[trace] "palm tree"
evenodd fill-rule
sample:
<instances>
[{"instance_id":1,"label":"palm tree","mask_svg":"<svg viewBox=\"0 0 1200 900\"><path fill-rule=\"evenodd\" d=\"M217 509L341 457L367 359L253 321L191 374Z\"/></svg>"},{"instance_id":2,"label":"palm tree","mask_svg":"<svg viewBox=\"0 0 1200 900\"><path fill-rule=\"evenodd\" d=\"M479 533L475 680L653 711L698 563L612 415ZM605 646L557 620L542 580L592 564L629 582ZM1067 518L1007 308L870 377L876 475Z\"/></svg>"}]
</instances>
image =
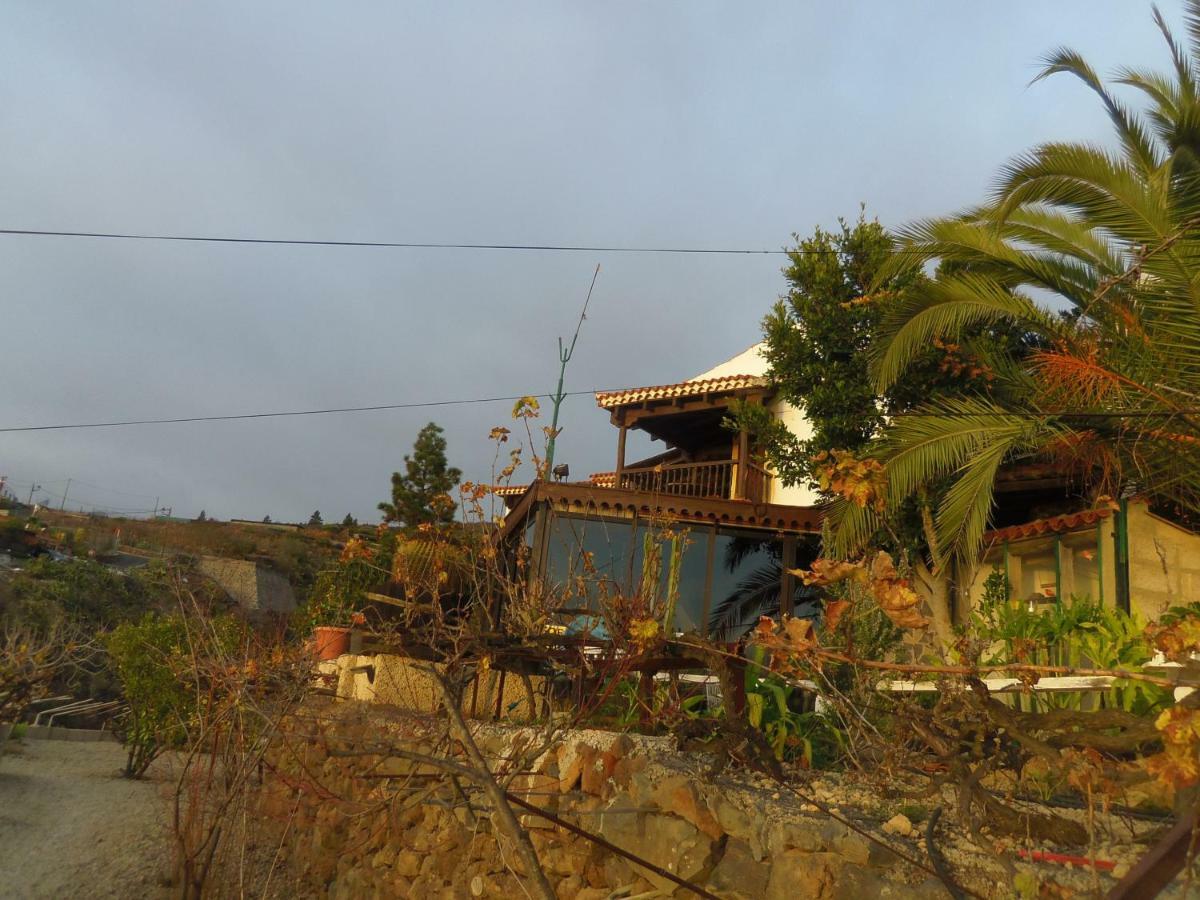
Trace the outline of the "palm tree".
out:
<instances>
[{"instance_id":1,"label":"palm tree","mask_svg":"<svg viewBox=\"0 0 1200 900\"><path fill-rule=\"evenodd\" d=\"M987 327L1019 327L1033 337L1034 349L1020 360L978 350L992 375L989 390L936 400L890 422L875 453L886 466L888 496L882 510L842 503L833 511L835 549L847 554L861 547L887 512L933 483L947 484L927 531L933 558L975 560L993 503L993 485L1000 465L1016 460L1047 457L1073 466L1098 494L1131 486L1194 511L1200 510L1200 0L1189 0L1186 12L1188 47L1179 44L1157 10L1153 13L1173 59L1171 75L1122 68L1114 82L1140 91L1148 102L1140 114L1122 103L1080 55L1064 47L1050 54L1037 80L1059 73L1075 74L1101 99L1116 133L1116 149L1076 143L1044 143L1004 167L989 203L956 216L917 222L900 231L896 255L879 276L882 280L908 268L937 264L937 276L922 290L898 304L874 350L873 375L881 392L887 389L934 339L957 340Z\"/></svg>"}]
</instances>

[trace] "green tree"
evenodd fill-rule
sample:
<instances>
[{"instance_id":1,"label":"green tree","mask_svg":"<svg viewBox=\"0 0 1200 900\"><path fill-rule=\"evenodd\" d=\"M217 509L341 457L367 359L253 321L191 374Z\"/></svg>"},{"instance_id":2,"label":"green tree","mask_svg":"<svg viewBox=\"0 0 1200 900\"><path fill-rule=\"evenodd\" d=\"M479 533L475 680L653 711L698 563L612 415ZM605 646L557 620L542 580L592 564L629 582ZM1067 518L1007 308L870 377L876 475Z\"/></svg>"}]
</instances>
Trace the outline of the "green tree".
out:
<instances>
[{"instance_id":1,"label":"green tree","mask_svg":"<svg viewBox=\"0 0 1200 900\"><path fill-rule=\"evenodd\" d=\"M198 522L203 522L207 521L206 511L202 509L199 514L196 520Z\"/></svg>"},{"instance_id":2,"label":"green tree","mask_svg":"<svg viewBox=\"0 0 1200 900\"><path fill-rule=\"evenodd\" d=\"M431 421L421 429L415 441L412 454L404 457L405 471L392 473L392 502L380 503L378 507L383 514L384 521L398 523L410 531L423 524L449 524L453 519L456 505L448 493L460 482L461 470L447 465L446 444L442 429Z\"/></svg>"},{"instance_id":3,"label":"green tree","mask_svg":"<svg viewBox=\"0 0 1200 900\"><path fill-rule=\"evenodd\" d=\"M1200 388L1200 198L1200 2L1190 0L1185 7L1190 44L1185 50L1155 11L1174 65L1172 75L1123 68L1115 81L1141 92L1149 102L1144 116L1130 111L1078 53L1062 48L1049 55L1038 79L1059 73L1074 74L1099 97L1115 129L1115 149L1064 141L1040 145L1004 167L991 203L962 215L914 223L902 231L902 252L880 274L885 278L937 263L938 276L894 311L874 352L873 373L877 390L889 390L934 340L950 341L984 324L1012 325L1041 336L1041 346L1022 361L995 366L997 388L990 397L964 395L935 399L891 424L877 454L886 466L888 510L932 481L950 481L936 512L937 541L966 561L974 561L992 508L995 477L1002 463L1025 459L1048 459L1070 468L1097 493L1113 494L1132 483L1151 497L1200 514L1200 420L1195 413ZM869 540L877 525L876 511L843 502L832 514L838 545L848 552Z\"/></svg>"},{"instance_id":4,"label":"green tree","mask_svg":"<svg viewBox=\"0 0 1200 900\"><path fill-rule=\"evenodd\" d=\"M307 523L307 527L312 527L314 528L323 526L323 520L319 510L317 510L312 513Z\"/></svg>"},{"instance_id":5,"label":"green tree","mask_svg":"<svg viewBox=\"0 0 1200 900\"><path fill-rule=\"evenodd\" d=\"M357 520L350 514L348 512L342 522L342 527L347 528L357 527L358 523Z\"/></svg>"},{"instance_id":6,"label":"green tree","mask_svg":"<svg viewBox=\"0 0 1200 900\"><path fill-rule=\"evenodd\" d=\"M876 335L881 319L903 293L924 280L920 270L905 271L871 289L881 268L892 255L893 240L877 220L867 220L863 212L853 224L841 219L837 231L817 227L807 239L797 235L784 273L789 289L764 319L765 358L780 397L805 412L813 432L807 439L793 435L763 412L748 407L743 410L783 482L816 484L813 457L821 451L860 450L874 438L887 415L910 405L942 377L937 350L931 349L923 367L882 394L876 391L869 372L867 352Z\"/></svg>"},{"instance_id":7,"label":"green tree","mask_svg":"<svg viewBox=\"0 0 1200 900\"><path fill-rule=\"evenodd\" d=\"M990 367L982 360L998 344L1007 347L1020 336L1015 330L979 327L965 343L928 342L899 379L879 389L871 376L869 352L884 322L929 282L919 267L898 268L893 275L884 275L894 256L894 239L880 224L861 213L853 225L841 219L835 232L818 227L808 239L799 237L784 271L789 289L763 320L765 358L780 397L803 411L813 430L807 438L795 435L761 406L742 405L736 418L752 432L784 484L806 483L815 488L831 454L848 451L860 457L871 454L890 417L942 393L968 388L985 393L990 390ZM941 629L949 628L949 584L930 523L930 511L941 486L935 483L915 492L887 516L874 518L872 540L887 549L906 553L932 601L934 617ZM837 554L837 548L826 546L826 554Z\"/></svg>"}]
</instances>

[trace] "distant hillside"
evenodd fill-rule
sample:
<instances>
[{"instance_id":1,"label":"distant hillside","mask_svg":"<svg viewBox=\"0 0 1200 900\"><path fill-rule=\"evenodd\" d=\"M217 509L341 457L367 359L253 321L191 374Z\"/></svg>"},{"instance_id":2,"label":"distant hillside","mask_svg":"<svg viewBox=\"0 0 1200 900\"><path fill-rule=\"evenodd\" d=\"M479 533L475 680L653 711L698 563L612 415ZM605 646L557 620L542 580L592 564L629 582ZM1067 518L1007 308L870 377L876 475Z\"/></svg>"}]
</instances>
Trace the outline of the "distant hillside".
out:
<instances>
[{"instance_id":1,"label":"distant hillside","mask_svg":"<svg viewBox=\"0 0 1200 900\"><path fill-rule=\"evenodd\" d=\"M64 533L77 555L92 550L100 556L121 548L157 555L213 556L264 562L287 577L301 597L311 585L317 572L336 556L348 535L339 529L305 528L283 531L246 524L212 521L145 520L87 516L43 510L39 517L50 529Z\"/></svg>"}]
</instances>

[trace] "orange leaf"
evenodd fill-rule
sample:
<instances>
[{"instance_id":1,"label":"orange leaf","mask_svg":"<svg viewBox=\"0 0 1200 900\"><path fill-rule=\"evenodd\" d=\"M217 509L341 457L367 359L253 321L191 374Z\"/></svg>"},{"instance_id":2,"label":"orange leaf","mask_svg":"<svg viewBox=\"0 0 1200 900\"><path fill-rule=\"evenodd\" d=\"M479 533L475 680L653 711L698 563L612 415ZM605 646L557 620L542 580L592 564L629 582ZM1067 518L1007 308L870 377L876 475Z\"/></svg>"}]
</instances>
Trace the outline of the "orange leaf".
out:
<instances>
[{"instance_id":1,"label":"orange leaf","mask_svg":"<svg viewBox=\"0 0 1200 900\"><path fill-rule=\"evenodd\" d=\"M828 632L832 632L836 630L841 619L845 613L849 610L852 605L850 601L846 600L836 600L826 604L824 608L824 626Z\"/></svg>"}]
</instances>

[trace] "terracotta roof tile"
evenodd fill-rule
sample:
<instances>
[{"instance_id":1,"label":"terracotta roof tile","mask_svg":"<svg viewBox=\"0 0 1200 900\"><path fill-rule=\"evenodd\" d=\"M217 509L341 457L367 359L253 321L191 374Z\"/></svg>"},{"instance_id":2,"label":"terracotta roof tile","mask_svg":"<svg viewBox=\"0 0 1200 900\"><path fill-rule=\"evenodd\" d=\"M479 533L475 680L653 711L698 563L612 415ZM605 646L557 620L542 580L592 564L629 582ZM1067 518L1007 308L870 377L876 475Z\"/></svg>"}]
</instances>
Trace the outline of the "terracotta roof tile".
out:
<instances>
[{"instance_id":1,"label":"terracotta roof tile","mask_svg":"<svg viewBox=\"0 0 1200 900\"><path fill-rule=\"evenodd\" d=\"M517 484L513 485L498 485L492 487L492 492L495 496L504 497L511 497L523 495L529 488L530 484Z\"/></svg>"},{"instance_id":2,"label":"terracotta roof tile","mask_svg":"<svg viewBox=\"0 0 1200 900\"><path fill-rule=\"evenodd\" d=\"M768 379L762 376L750 375L731 375L723 377L682 382L674 384L642 387L610 392L598 392L595 398L600 407L608 409L651 400L669 399L698 396L707 393L717 393L752 388L766 388L769 384Z\"/></svg>"},{"instance_id":3,"label":"terracotta roof tile","mask_svg":"<svg viewBox=\"0 0 1200 900\"><path fill-rule=\"evenodd\" d=\"M1050 534L1062 533L1095 525L1102 520L1112 515L1114 509L1110 507L1099 507L1073 513L1050 517L987 532L984 536L985 542L1006 542Z\"/></svg>"},{"instance_id":4,"label":"terracotta roof tile","mask_svg":"<svg viewBox=\"0 0 1200 900\"><path fill-rule=\"evenodd\" d=\"M613 471L608 472L592 473L589 477L589 483L594 486L603 487L614 487L617 474Z\"/></svg>"}]
</instances>

